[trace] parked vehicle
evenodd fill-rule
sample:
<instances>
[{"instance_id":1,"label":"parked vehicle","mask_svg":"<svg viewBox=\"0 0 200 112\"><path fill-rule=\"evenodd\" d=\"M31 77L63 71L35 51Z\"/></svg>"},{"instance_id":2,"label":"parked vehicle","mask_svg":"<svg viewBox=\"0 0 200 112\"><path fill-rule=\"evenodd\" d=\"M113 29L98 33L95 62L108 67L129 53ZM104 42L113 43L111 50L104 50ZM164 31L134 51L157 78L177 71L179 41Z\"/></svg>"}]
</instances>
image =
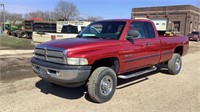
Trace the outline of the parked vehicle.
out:
<instances>
[{"instance_id":1,"label":"parked vehicle","mask_svg":"<svg viewBox=\"0 0 200 112\"><path fill-rule=\"evenodd\" d=\"M188 37L184 36L176 36L172 38L165 36L159 37L154 24L149 20L115 19L117 20L108 20L98 21L91 24L84 29L76 38L66 39L51 41L40 44L38 44L35 48L34 56L31 61L33 66L33 70L39 77L52 83L68 87L75 87L80 86L86 84L88 89L88 93L91 99L95 101L100 103L108 101L111 99L115 91L117 84L117 78L123 79L127 79L143 74L157 70L159 70L159 65L167 65L168 70L170 74L177 74L180 72L182 65L182 61L181 56L186 55L189 47L188 43Z\"/></svg>"},{"instance_id":2,"label":"parked vehicle","mask_svg":"<svg viewBox=\"0 0 200 112\"><path fill-rule=\"evenodd\" d=\"M54 33L38 32L33 32L33 35L32 39L34 43L40 43L52 40L60 39L69 38L75 38L78 34L79 32L83 30L86 26L78 25L64 25L62 29L61 28L61 33Z\"/></svg>"},{"instance_id":3,"label":"parked vehicle","mask_svg":"<svg viewBox=\"0 0 200 112\"><path fill-rule=\"evenodd\" d=\"M200 40L200 32L198 31L192 31L194 32L190 32L192 33L188 35L189 39L189 40L193 40L199 42Z\"/></svg>"},{"instance_id":4,"label":"parked vehicle","mask_svg":"<svg viewBox=\"0 0 200 112\"><path fill-rule=\"evenodd\" d=\"M9 35L13 35L13 33L15 30L19 30L20 29L16 26L14 26L8 23L5 24L5 28L7 31L8 36Z\"/></svg>"},{"instance_id":5,"label":"parked vehicle","mask_svg":"<svg viewBox=\"0 0 200 112\"><path fill-rule=\"evenodd\" d=\"M32 38L32 35L33 31L48 32L56 32L56 24L55 22L47 21L41 21L31 20L28 20L24 21L24 24L22 29L20 30L15 30L13 33L13 35L18 37L21 38Z\"/></svg>"},{"instance_id":6,"label":"parked vehicle","mask_svg":"<svg viewBox=\"0 0 200 112\"><path fill-rule=\"evenodd\" d=\"M57 21L56 24L56 31L57 33L61 33L61 31L64 25L75 25L78 26L76 25L82 26L86 26L90 24L92 22L90 21L83 21L79 20L81 21Z\"/></svg>"}]
</instances>

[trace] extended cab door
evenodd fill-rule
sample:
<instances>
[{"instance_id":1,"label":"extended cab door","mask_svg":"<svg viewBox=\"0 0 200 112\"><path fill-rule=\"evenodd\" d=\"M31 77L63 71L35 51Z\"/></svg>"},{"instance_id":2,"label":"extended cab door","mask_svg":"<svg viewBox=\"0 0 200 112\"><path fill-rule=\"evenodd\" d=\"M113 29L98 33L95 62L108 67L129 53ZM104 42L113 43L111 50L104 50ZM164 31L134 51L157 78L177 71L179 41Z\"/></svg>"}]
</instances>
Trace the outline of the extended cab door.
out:
<instances>
[{"instance_id":1,"label":"extended cab door","mask_svg":"<svg viewBox=\"0 0 200 112\"><path fill-rule=\"evenodd\" d=\"M126 37L122 45L122 57L123 61L122 68L122 72L125 72L145 67L154 65L158 63L160 56L160 41L159 37L156 37L156 35L154 31L154 27L153 27L151 22L147 22L135 21L130 24ZM138 36L137 34L138 32ZM133 37L130 37L131 36Z\"/></svg>"}]
</instances>

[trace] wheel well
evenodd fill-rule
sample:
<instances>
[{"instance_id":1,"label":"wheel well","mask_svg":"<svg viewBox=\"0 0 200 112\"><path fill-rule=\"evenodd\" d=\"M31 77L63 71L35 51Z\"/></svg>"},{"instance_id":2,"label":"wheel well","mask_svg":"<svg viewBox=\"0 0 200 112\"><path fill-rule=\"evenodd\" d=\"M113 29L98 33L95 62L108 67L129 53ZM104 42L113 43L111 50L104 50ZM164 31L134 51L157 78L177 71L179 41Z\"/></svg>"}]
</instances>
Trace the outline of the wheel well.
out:
<instances>
[{"instance_id":1,"label":"wheel well","mask_svg":"<svg viewBox=\"0 0 200 112\"><path fill-rule=\"evenodd\" d=\"M90 72L92 72L97 68L103 66L108 67L114 70L116 74L118 71L119 67L119 63L118 58L114 57L110 57L112 58L106 58L97 60L93 63L92 67L92 71Z\"/></svg>"},{"instance_id":2,"label":"wheel well","mask_svg":"<svg viewBox=\"0 0 200 112\"><path fill-rule=\"evenodd\" d=\"M174 52L175 53L177 53L181 55L182 57L183 51L183 46L180 46L176 47L176 48Z\"/></svg>"}]
</instances>

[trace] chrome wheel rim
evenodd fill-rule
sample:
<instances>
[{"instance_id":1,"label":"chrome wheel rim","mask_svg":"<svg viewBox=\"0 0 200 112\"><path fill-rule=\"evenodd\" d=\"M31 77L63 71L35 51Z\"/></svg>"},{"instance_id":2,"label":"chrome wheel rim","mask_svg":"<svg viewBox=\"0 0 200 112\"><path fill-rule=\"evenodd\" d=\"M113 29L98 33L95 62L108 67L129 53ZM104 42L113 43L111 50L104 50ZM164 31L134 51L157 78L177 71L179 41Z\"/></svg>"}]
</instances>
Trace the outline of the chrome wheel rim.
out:
<instances>
[{"instance_id":1,"label":"chrome wheel rim","mask_svg":"<svg viewBox=\"0 0 200 112\"><path fill-rule=\"evenodd\" d=\"M107 76L103 77L100 83L100 90L101 94L106 96L107 95L112 91L113 85L113 81L111 77L110 76Z\"/></svg>"},{"instance_id":2,"label":"chrome wheel rim","mask_svg":"<svg viewBox=\"0 0 200 112\"><path fill-rule=\"evenodd\" d=\"M175 70L178 71L179 71L181 66L181 62L180 59L177 59L175 63Z\"/></svg>"}]
</instances>

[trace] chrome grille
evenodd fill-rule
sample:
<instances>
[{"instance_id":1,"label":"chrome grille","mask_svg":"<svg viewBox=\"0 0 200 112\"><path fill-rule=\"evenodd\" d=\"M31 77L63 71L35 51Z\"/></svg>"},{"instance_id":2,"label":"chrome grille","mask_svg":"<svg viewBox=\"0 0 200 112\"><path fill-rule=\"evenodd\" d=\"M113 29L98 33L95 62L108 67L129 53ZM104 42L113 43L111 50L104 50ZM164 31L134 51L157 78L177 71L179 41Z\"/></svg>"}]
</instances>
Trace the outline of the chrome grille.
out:
<instances>
[{"instance_id":1,"label":"chrome grille","mask_svg":"<svg viewBox=\"0 0 200 112\"><path fill-rule=\"evenodd\" d=\"M64 49L60 49L47 47L36 47L35 50L35 58L51 62L63 64L66 64L66 60L65 51Z\"/></svg>"},{"instance_id":2,"label":"chrome grille","mask_svg":"<svg viewBox=\"0 0 200 112\"><path fill-rule=\"evenodd\" d=\"M46 49L48 50L46 52L47 56L57 57L61 57L62 59L63 55L63 52L61 52L50 50Z\"/></svg>"},{"instance_id":3,"label":"chrome grille","mask_svg":"<svg viewBox=\"0 0 200 112\"><path fill-rule=\"evenodd\" d=\"M40 60L45 60L45 56L43 55L39 55L35 53L35 58L42 59Z\"/></svg>"},{"instance_id":4,"label":"chrome grille","mask_svg":"<svg viewBox=\"0 0 200 112\"><path fill-rule=\"evenodd\" d=\"M44 49L40 49L36 48L35 50L35 54L36 53L40 55L45 55L45 50Z\"/></svg>"}]
</instances>

